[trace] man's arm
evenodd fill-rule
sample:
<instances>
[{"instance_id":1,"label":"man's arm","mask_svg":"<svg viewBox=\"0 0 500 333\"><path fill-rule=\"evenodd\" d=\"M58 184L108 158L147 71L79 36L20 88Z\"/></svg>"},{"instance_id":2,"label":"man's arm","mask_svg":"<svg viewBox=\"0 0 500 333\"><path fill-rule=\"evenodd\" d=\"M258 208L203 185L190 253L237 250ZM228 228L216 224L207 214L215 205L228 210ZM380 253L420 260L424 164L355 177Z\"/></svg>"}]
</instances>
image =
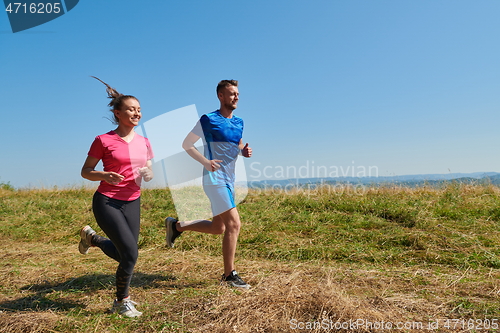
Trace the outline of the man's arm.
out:
<instances>
[{"instance_id":1,"label":"man's arm","mask_svg":"<svg viewBox=\"0 0 500 333\"><path fill-rule=\"evenodd\" d=\"M182 146L185 151L194 159L204 166L208 171L215 171L220 168L220 164L223 160L209 160L200 153L196 148L194 144L201 138L192 132L190 132L186 137L183 142Z\"/></svg>"}]
</instances>

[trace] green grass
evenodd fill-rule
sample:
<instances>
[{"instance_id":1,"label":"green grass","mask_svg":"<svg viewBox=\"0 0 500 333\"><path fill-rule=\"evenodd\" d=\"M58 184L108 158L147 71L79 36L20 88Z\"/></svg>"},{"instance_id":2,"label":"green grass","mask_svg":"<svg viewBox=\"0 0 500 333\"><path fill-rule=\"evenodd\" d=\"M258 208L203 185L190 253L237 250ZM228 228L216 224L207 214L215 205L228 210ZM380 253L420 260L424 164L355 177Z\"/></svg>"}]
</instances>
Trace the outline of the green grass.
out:
<instances>
[{"instance_id":1,"label":"green grass","mask_svg":"<svg viewBox=\"0 0 500 333\"><path fill-rule=\"evenodd\" d=\"M252 226L243 230L240 240L241 254L252 258L258 257L279 260L335 260L345 262L358 262L362 261L395 265L438 264L460 267L468 266L500 268L498 241L500 237L500 224L496 213L500 203L498 192L488 187L460 188L455 185L443 190L398 191L388 190L372 190L362 195L314 192L309 195L284 193L251 195L239 209L244 220Z\"/></svg>"},{"instance_id":2,"label":"green grass","mask_svg":"<svg viewBox=\"0 0 500 333\"><path fill-rule=\"evenodd\" d=\"M198 331L224 331L238 322L240 331L258 331L256 326L237 314L232 317L224 312L247 298L260 307L244 308L249 313L263 309L281 314L264 331L287 332L286 315L317 319L323 307L332 312L345 311L353 316L360 312L358 302L373 310L365 316L395 316L400 318L499 318L500 234L500 189L490 185L477 186L452 184L443 188L372 188L362 192L331 192L324 188L306 192L252 191L238 207L243 223L238 246L237 265L249 274L250 281L261 288L248 295L219 288L214 284L221 270L221 236L186 232L177 242L175 250L165 249L163 219L177 214L168 189L143 190L140 246L141 254L132 285L137 294L142 297L141 307L147 314L143 319L132 321L105 313L113 292L115 263L96 251L83 259L74 253L79 229L87 223L99 232L91 211L92 190L80 188L61 190L18 190L8 187L0 188L0 238L6 246L0 266L0 311L1 332L16 332L20 323L34 331L40 327L58 332L102 331L145 332ZM331 296L353 305L346 310L325 296L325 288L340 290ZM293 302L282 291L284 285L297 300ZM262 299L274 299L279 305L260 303ZM303 296L296 286L305 286ZM397 310L400 303L406 304L404 310ZM280 280L281 286L271 283ZM26 313L36 317L32 321Z\"/></svg>"}]
</instances>

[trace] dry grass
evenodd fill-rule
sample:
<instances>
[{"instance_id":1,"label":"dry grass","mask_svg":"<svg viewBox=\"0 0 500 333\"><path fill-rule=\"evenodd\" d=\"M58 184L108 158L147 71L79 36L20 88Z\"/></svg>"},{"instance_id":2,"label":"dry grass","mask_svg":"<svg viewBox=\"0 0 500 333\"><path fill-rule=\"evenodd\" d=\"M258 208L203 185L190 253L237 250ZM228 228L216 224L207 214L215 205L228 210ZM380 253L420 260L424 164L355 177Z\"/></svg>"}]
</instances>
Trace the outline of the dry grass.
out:
<instances>
[{"instance_id":1,"label":"dry grass","mask_svg":"<svg viewBox=\"0 0 500 333\"><path fill-rule=\"evenodd\" d=\"M283 263L242 260L238 262L244 278L254 286L249 292L240 292L216 284L220 267L220 258L211 257L197 251L184 252L160 247L141 250L140 259L132 285L133 298L140 302L144 316L135 320L123 319L106 312L112 301L114 264L96 249L85 257L78 254L76 247L46 244L20 244L3 239L4 248L0 273L2 292L0 299L0 332L251 332L290 332L296 323L340 323L363 319L372 322L420 322L426 325L430 321L467 317L474 318L475 309L456 302L461 297L474 297L478 303L498 302L500 288L500 272L493 270L442 270L439 274L427 268L412 267L400 270L379 270L371 268L314 262L302 263ZM339 331L360 332L377 331L363 327ZM460 332L465 330L447 330L443 327L440 331ZM399 331L412 332L421 331L408 329ZM319 328L307 331L327 331Z\"/></svg>"},{"instance_id":2,"label":"dry grass","mask_svg":"<svg viewBox=\"0 0 500 333\"><path fill-rule=\"evenodd\" d=\"M341 196L319 190L309 193L252 193L240 207L247 224L244 228L237 267L243 278L252 285L251 291L239 291L217 285L222 265L219 236L183 235L175 249L167 249L164 244L160 215L170 214L171 206L155 191L145 193L140 255L130 292L145 315L136 319L123 318L107 312L113 300L115 263L95 248L86 256L79 255L77 248L79 226L91 220L88 203L89 192L60 193L56 191L22 193L2 192L2 212L9 213L0 217L4 233L0 238L0 332L304 332L384 332L372 326L383 323L424 325L390 330L396 332L420 332L431 323L439 327L432 332L474 332L465 326L445 327L447 320L500 320L500 269L485 259L469 260L473 252L494 254L487 238L479 242L478 237L497 237L494 228L498 220L494 215L500 192L495 188L464 187L459 189L413 189L399 188L371 189L362 195L345 193ZM343 246L361 250L352 256L335 260L312 255L310 259L277 259L271 255L281 247L290 252L297 246L328 246L328 240L333 248ZM356 239L357 233L377 231L376 237L391 240L391 232L405 232L416 238L403 252L393 253L390 246ZM333 212L330 228L352 233L349 239L316 239L327 232L310 222L316 218L321 219L326 208ZM442 261L431 256L445 256L452 252L463 253L464 261ZM393 257L389 260L363 260L368 257L383 257L369 252L378 250ZM55 238L39 232L52 226L57 230ZM304 219L300 226L283 219L293 213L293 220ZM398 216L415 221L414 226L404 226ZM69 197L63 221L60 216L65 197ZM276 238L254 238L263 233L276 233ZM345 326L358 320L364 320L366 325Z\"/></svg>"}]
</instances>

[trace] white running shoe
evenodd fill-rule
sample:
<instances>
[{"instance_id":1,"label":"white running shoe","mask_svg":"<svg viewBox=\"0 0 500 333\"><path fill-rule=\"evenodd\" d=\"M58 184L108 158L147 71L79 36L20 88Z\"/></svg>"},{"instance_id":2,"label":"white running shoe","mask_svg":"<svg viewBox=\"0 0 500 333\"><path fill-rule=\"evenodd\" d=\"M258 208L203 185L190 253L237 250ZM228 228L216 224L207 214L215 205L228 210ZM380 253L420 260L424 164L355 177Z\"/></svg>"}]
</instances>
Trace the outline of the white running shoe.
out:
<instances>
[{"instance_id":1,"label":"white running shoe","mask_svg":"<svg viewBox=\"0 0 500 333\"><path fill-rule=\"evenodd\" d=\"M90 247L92 246L91 243L92 236L97 233L88 225L83 227L80 231L80 235L81 239L79 243L79 252L82 254L87 254Z\"/></svg>"},{"instance_id":2,"label":"white running shoe","mask_svg":"<svg viewBox=\"0 0 500 333\"><path fill-rule=\"evenodd\" d=\"M117 300L114 301L112 309L111 308L112 313L117 313L124 316L132 318L134 317L138 317L142 315L142 312L138 311L134 306L138 304L128 298L126 298L121 301L117 301Z\"/></svg>"}]
</instances>

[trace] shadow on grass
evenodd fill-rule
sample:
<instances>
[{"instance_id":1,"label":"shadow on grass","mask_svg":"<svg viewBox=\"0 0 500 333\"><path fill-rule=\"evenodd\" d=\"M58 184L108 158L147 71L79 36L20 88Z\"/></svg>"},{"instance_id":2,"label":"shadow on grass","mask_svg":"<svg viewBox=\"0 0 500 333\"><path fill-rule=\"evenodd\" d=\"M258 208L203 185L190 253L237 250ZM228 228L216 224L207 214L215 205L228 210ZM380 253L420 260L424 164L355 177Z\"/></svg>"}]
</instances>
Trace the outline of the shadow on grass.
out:
<instances>
[{"instance_id":1,"label":"shadow on grass","mask_svg":"<svg viewBox=\"0 0 500 333\"><path fill-rule=\"evenodd\" d=\"M45 311L49 310L56 311L66 311L74 308L85 307L85 303L73 300L79 298L81 293L86 293L106 289L114 290L115 282L115 275L107 274L88 274L86 275L69 279L63 282L57 281L44 281L43 283L26 285L20 288L20 293L29 295L9 301L0 302L0 310L7 311ZM139 272L135 272L131 284L134 288L180 288L193 287L196 285L179 285L175 282L176 278L172 275L168 274L164 275L160 274L146 274ZM66 297L61 297L61 293L75 293Z\"/></svg>"}]
</instances>

